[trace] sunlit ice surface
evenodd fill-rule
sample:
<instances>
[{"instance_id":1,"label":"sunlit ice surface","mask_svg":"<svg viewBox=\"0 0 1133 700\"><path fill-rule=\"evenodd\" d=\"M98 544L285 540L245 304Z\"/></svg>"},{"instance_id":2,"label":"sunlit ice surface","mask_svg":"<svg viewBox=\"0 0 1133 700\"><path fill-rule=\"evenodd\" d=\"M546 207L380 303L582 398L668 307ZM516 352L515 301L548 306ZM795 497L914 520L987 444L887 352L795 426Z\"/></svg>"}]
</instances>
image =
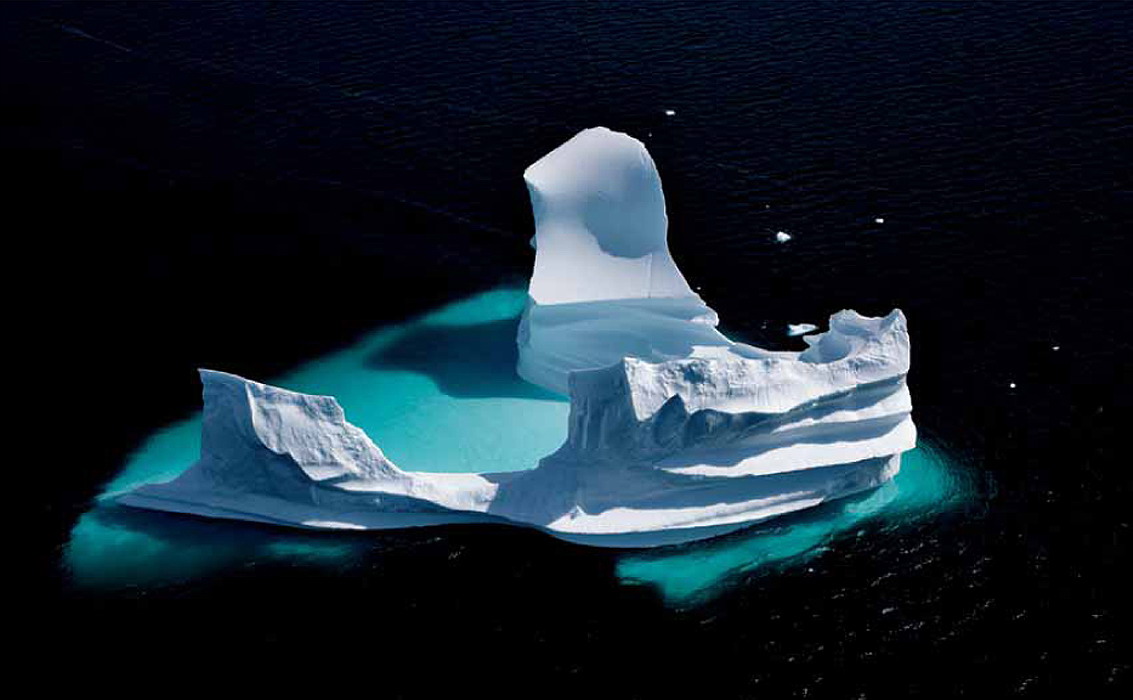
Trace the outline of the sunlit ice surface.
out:
<instances>
[{"instance_id":1,"label":"sunlit ice surface","mask_svg":"<svg viewBox=\"0 0 1133 700\"><path fill-rule=\"evenodd\" d=\"M282 377L256 379L299 392L336 396L350 421L363 429L397 465L408 470L446 472L514 471L531 468L565 440L569 405L566 400L523 381L515 374L515 331L527 297L524 290L505 288L482 293L453 303L422 317L373 332L347 348L313 361ZM120 473L105 486L94 507L78 519L64 553L64 564L77 585L100 587L155 586L190 581L265 558L341 566L363 552L381 532L347 536L282 529L137 510L114 505L112 498L141 484L170 480L198 459L200 447L199 414L154 433L129 456ZM831 541L873 518L902 520L938 510L961 497L960 483L940 450L924 446L904 455L901 472L895 480L863 496L829 504L802 515L777 520L722 539L649 551L618 554L617 574L625 583L655 585L668 603L687 604L707 599L746 572L771 565L788 565L820 551Z\"/></svg>"}]
</instances>

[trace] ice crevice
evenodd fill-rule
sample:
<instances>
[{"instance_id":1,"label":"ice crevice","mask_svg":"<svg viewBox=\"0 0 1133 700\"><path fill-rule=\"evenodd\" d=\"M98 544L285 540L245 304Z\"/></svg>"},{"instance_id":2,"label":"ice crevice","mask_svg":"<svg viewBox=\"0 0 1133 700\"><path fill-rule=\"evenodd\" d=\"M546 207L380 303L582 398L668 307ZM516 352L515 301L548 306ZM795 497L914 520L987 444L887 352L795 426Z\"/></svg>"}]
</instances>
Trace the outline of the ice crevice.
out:
<instances>
[{"instance_id":1,"label":"ice crevice","mask_svg":"<svg viewBox=\"0 0 1133 700\"><path fill-rule=\"evenodd\" d=\"M534 268L517 334L519 376L571 400L564 445L523 472L494 473L490 463L478 474L430 473L431 465L395 465L363 431L350 423L335 398L288 391L222 372L201 369L204 406L201 458L173 481L141 486L119 497L121 503L136 507L320 529L379 529L453 523L496 522L535 527L565 539L598 546L654 546L705 538L878 486L898 473L901 453L915 447L916 434L907 382L911 352L906 319L899 309L876 319L847 310L831 315L827 331L804 336L806 351L775 352L732 341L717 330L718 316L690 287L670 255L664 195L657 169L644 145L627 135L596 127L581 132L531 165L524 173L535 221Z\"/></svg>"}]
</instances>

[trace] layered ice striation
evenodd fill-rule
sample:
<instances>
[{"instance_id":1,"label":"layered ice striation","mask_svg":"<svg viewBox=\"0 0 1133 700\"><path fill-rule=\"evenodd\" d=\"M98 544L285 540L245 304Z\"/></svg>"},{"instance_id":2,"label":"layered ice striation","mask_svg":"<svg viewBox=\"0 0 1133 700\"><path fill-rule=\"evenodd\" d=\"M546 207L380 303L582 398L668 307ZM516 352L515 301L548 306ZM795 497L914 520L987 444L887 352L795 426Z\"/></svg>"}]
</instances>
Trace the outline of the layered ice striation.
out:
<instances>
[{"instance_id":1,"label":"layered ice striation","mask_svg":"<svg viewBox=\"0 0 1133 700\"><path fill-rule=\"evenodd\" d=\"M451 523L498 522L537 527L565 539L601 546L654 546L706 538L878 486L898 473L901 453L914 447L916 438L908 389L909 339L904 316L897 310L879 319L844 310L832 316L827 332L805 336L806 351L774 352L731 341L716 330L717 316L690 288L668 252L664 198L656 168L641 142L601 127L582 132L531 166L525 174L536 220L536 263L518 333L518 373L530 382L570 397L568 436L560 448L527 471L465 474L402 470L345 416L335 398L297 393L202 369L205 405L200 460L173 481L141 486L119 498L122 503L138 507L315 528L377 529Z\"/></svg>"}]
</instances>

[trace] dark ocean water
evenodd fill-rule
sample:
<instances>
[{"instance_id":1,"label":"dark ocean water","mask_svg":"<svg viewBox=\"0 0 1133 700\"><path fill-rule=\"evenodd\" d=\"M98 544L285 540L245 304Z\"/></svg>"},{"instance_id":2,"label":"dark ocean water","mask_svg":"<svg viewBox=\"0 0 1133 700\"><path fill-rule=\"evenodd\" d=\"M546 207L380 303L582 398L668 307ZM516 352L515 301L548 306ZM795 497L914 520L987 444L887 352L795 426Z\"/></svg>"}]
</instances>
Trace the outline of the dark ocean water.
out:
<instances>
[{"instance_id":1,"label":"dark ocean water","mask_svg":"<svg viewBox=\"0 0 1133 700\"><path fill-rule=\"evenodd\" d=\"M172 676L219 684L221 667L242 666L260 679L387 695L434 695L439 685L465 684L480 693L663 696L684 687L737 697L1046 696L1066 689L1113 692L1130 681L1130 474L1120 435L1130 416L1131 303L1133 6L1123 2L854 3L643 4L283 3L6 4L0 8L0 144L8 169L6 240L19 343L32 357L12 373L35 379L18 404L31 426L10 429L34 454L18 458L34 484L30 609L36 621L24 647L60 661L72 682L121 677L134 686ZM505 528L380 534L347 567L248 559L208 578L93 590L76 585L59 561L72 526L145 436L199 407L198 365L266 379L350 343L370 330L501 284L522 284L532 261L523 167L582 128L600 124L641 137L659 165L669 205L671 247L685 274L725 321L725 331L764 346L791 347L782 326L851 307L872 315L903 308L914 339L913 397L921 433L959 465L974 493L964 506L912 525L838 538L804 566L746 572L706 603L673 607L656 590L619 581L616 556ZM788 246L772 242L779 229L795 236ZM147 527L178 527L157 517Z\"/></svg>"}]
</instances>

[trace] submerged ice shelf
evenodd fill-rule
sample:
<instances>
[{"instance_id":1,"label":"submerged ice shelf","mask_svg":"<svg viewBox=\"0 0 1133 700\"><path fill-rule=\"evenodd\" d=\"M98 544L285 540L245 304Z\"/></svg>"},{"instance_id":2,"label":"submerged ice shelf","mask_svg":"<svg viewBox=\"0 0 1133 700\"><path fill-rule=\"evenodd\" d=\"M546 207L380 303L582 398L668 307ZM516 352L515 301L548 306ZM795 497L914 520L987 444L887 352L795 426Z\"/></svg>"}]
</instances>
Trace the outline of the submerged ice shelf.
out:
<instances>
[{"instance_id":1,"label":"submerged ice shelf","mask_svg":"<svg viewBox=\"0 0 1133 700\"><path fill-rule=\"evenodd\" d=\"M908 524L958 506L969 497L974 488L964 471L947 463L944 452L923 443L902 455L902 470L896 477L876 489L783 517L734 535L684 547L634 551L620 558L616 566L618 578L626 584L653 586L670 605L686 606L707 601L751 572L772 570L805 562L829 548L839 538L863 537L871 523L883 523L885 529Z\"/></svg>"},{"instance_id":2,"label":"submerged ice shelf","mask_svg":"<svg viewBox=\"0 0 1133 700\"><path fill-rule=\"evenodd\" d=\"M536 221L536 261L517 335L519 387L562 411L552 394L570 395L565 439L556 451L517 470L506 470L487 452L468 469L391 459L332 397L273 387L220 372L201 370L205 400L199 460L170 481L137 485L116 496L120 504L144 508L322 529L379 529L451 523L495 522L533 526L564 539L595 545L622 547L657 546L711 537L877 487L898 474L901 454L916 445L908 391L909 337L901 311L874 319L845 310L831 316L829 331L806 336L807 351L773 352L731 341L716 330L717 316L690 288L669 254L664 197L656 168L642 143L601 128L585 130L534 164L525 173ZM425 422L415 440L435 441L444 433ZM515 425L495 425L503 441L514 435ZM372 433L390 450L384 430Z\"/></svg>"}]
</instances>

